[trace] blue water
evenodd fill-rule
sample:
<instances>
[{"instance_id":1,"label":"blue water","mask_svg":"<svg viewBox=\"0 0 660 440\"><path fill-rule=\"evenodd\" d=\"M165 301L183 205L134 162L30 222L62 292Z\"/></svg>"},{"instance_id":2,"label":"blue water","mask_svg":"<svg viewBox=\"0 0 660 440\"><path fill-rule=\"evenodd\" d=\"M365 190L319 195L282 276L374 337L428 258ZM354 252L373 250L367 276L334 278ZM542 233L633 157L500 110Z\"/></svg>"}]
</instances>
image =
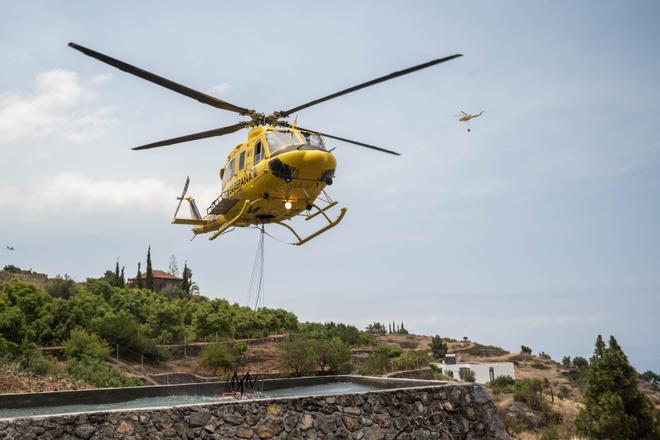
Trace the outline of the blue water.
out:
<instances>
[{"instance_id":1,"label":"blue water","mask_svg":"<svg viewBox=\"0 0 660 440\"><path fill-rule=\"evenodd\" d=\"M197 395L175 395L171 396L150 397L121 402L100 404L65 405L59 406L12 409L0 409L0 419L8 418L50 415L80 412L91 412L126 409L131 409L155 407L165 407L207 403L215 403L220 401L219 396ZM332 383L316 385L295 387L268 391L264 393L266 397L278 397L307 396L350 393L370 391L377 389L373 386L347 382Z\"/></svg>"}]
</instances>

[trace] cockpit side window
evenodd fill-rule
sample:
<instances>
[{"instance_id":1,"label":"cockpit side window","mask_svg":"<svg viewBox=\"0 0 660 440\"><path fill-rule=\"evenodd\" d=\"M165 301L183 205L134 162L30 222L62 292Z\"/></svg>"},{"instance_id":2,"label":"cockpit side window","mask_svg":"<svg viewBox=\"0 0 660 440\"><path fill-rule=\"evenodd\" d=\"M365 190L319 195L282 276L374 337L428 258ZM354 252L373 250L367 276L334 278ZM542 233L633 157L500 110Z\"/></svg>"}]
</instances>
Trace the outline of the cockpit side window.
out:
<instances>
[{"instance_id":1,"label":"cockpit side window","mask_svg":"<svg viewBox=\"0 0 660 440\"><path fill-rule=\"evenodd\" d=\"M244 151L243 150L240 154L239 159L239 170L243 170L245 165L245 156L246 152Z\"/></svg>"},{"instance_id":2,"label":"cockpit side window","mask_svg":"<svg viewBox=\"0 0 660 440\"><path fill-rule=\"evenodd\" d=\"M227 176L226 180L230 180L235 174L235 158L233 158L229 161L225 175Z\"/></svg>"},{"instance_id":3,"label":"cockpit side window","mask_svg":"<svg viewBox=\"0 0 660 440\"><path fill-rule=\"evenodd\" d=\"M257 165L260 162L264 155L263 146L261 141L257 141L255 145L254 150L253 165Z\"/></svg>"}]
</instances>

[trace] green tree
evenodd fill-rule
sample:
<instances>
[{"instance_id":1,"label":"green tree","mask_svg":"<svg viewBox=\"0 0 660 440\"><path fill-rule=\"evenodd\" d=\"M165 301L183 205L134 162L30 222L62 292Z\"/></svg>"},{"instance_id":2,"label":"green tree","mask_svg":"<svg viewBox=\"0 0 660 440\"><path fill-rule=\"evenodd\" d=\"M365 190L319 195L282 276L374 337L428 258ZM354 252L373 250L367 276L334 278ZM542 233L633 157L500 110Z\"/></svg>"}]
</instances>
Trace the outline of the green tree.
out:
<instances>
[{"instance_id":1,"label":"green tree","mask_svg":"<svg viewBox=\"0 0 660 440\"><path fill-rule=\"evenodd\" d=\"M574 357L572 362L573 366L579 369L585 368L589 366L589 361L582 357L578 356Z\"/></svg>"},{"instance_id":2,"label":"green tree","mask_svg":"<svg viewBox=\"0 0 660 440\"><path fill-rule=\"evenodd\" d=\"M208 345L204 347L201 354L200 363L201 366L212 370L214 375L217 375L220 370L227 372L233 370L238 363L239 353L238 349L228 345L225 341Z\"/></svg>"},{"instance_id":3,"label":"green tree","mask_svg":"<svg viewBox=\"0 0 660 440\"><path fill-rule=\"evenodd\" d=\"M314 341L316 345L316 354L318 359L321 372L328 372L334 374L343 374L350 373L352 368L351 361L351 352L348 346L339 339L337 337L330 340L322 340Z\"/></svg>"},{"instance_id":4,"label":"green tree","mask_svg":"<svg viewBox=\"0 0 660 440\"><path fill-rule=\"evenodd\" d=\"M149 245L146 264L146 280L145 287L149 290L153 291L154 290L154 286L153 273L151 257L150 247Z\"/></svg>"},{"instance_id":5,"label":"green tree","mask_svg":"<svg viewBox=\"0 0 660 440\"><path fill-rule=\"evenodd\" d=\"M434 359L440 359L444 358L447 353L448 349L447 345L439 335L435 335L431 341L431 349Z\"/></svg>"},{"instance_id":6,"label":"green tree","mask_svg":"<svg viewBox=\"0 0 660 440\"><path fill-rule=\"evenodd\" d=\"M143 288L142 276L141 269L141 262L138 262L138 266L137 273L135 281L137 289L138 288Z\"/></svg>"},{"instance_id":7,"label":"green tree","mask_svg":"<svg viewBox=\"0 0 660 440\"><path fill-rule=\"evenodd\" d=\"M117 287L122 287L122 288L126 285L125 272L125 266L122 266L119 278L119 286Z\"/></svg>"},{"instance_id":8,"label":"green tree","mask_svg":"<svg viewBox=\"0 0 660 440\"><path fill-rule=\"evenodd\" d=\"M606 347L601 335L597 337L596 346L587 377L587 382L584 393L584 406L579 412L575 422L577 432L590 438L614 440L635 439L656 439L659 434L656 430L654 409L652 403L638 388L638 379L637 374L613 336L609 339L609 347Z\"/></svg>"},{"instance_id":9,"label":"green tree","mask_svg":"<svg viewBox=\"0 0 660 440\"><path fill-rule=\"evenodd\" d=\"M523 345L521 345L521 354L522 354L526 355L531 356L532 352L532 350L530 347Z\"/></svg>"},{"instance_id":10,"label":"green tree","mask_svg":"<svg viewBox=\"0 0 660 440\"><path fill-rule=\"evenodd\" d=\"M69 339L64 342L63 346L65 354L68 359L79 359L84 357L88 357L94 359L104 360L110 353L110 348L107 343L99 338L96 334L90 333L82 329L74 329L71 333Z\"/></svg>"},{"instance_id":11,"label":"green tree","mask_svg":"<svg viewBox=\"0 0 660 440\"><path fill-rule=\"evenodd\" d=\"M383 335L387 332L383 324L379 322L375 322L370 324L366 327L366 332L379 335Z\"/></svg>"},{"instance_id":12,"label":"green tree","mask_svg":"<svg viewBox=\"0 0 660 440\"><path fill-rule=\"evenodd\" d=\"M362 370L363 374L374 375L380 375L390 370L390 358L393 353L392 347L384 345L380 345L376 351L368 356Z\"/></svg>"},{"instance_id":13,"label":"green tree","mask_svg":"<svg viewBox=\"0 0 660 440\"><path fill-rule=\"evenodd\" d=\"M561 363L563 367L568 368L571 366L571 357L569 356L564 356Z\"/></svg>"},{"instance_id":14,"label":"green tree","mask_svg":"<svg viewBox=\"0 0 660 440\"><path fill-rule=\"evenodd\" d=\"M400 356L394 361L394 366L399 370L409 370L416 369L429 366L430 359L426 351L422 350L408 350L402 352Z\"/></svg>"},{"instance_id":15,"label":"green tree","mask_svg":"<svg viewBox=\"0 0 660 440\"><path fill-rule=\"evenodd\" d=\"M314 341L298 338L294 340L283 344L279 360L282 370L290 372L295 376L300 376L309 375L315 372L319 363L316 348Z\"/></svg>"},{"instance_id":16,"label":"green tree","mask_svg":"<svg viewBox=\"0 0 660 440\"><path fill-rule=\"evenodd\" d=\"M56 276L56 278L48 281L45 287L46 292L53 297L65 298L66 299L71 297L76 291L76 284L69 276L65 274L64 277Z\"/></svg>"},{"instance_id":17,"label":"green tree","mask_svg":"<svg viewBox=\"0 0 660 440\"><path fill-rule=\"evenodd\" d=\"M189 275L190 270L187 265L187 261L184 261L184 267L182 273L182 289L187 292L189 292L190 288L190 283L189 279L191 276L191 274Z\"/></svg>"}]
</instances>

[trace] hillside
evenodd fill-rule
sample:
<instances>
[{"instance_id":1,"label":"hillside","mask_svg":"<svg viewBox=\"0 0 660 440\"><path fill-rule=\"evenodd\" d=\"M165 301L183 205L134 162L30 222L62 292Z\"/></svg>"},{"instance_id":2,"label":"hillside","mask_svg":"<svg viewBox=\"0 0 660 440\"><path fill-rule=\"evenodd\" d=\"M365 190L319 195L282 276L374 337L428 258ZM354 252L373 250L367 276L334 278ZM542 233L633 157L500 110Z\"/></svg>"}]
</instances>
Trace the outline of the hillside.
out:
<instances>
[{"instance_id":1,"label":"hillside","mask_svg":"<svg viewBox=\"0 0 660 440\"><path fill-rule=\"evenodd\" d=\"M405 370L422 369L399 374L416 374L448 380L458 380L442 376L428 368L431 360L431 336L400 334L375 335L341 323L299 323L296 316L284 310L261 309L257 311L221 300L186 294L180 290L159 292L113 285L113 278L88 279L84 284L61 278L50 279L45 275L29 271L13 270L0 272L0 394L71 389L214 380L226 376L224 371L247 371L265 378L295 374L281 359L298 340L305 347L301 357L315 358L321 350L335 350L336 355L347 356L341 372L373 375L390 374ZM516 383L492 387L493 398L510 432L523 439L547 438L548 429L568 434L581 404L587 361L584 366L562 365L544 354L534 355L508 352L498 347L465 340L444 339L449 353L456 354L458 362L510 362L514 363ZM214 369L202 362L204 351L218 346L235 358L215 374ZM660 390L648 382L640 381L640 387L660 412ZM86 353L96 353L94 359L66 352L61 346L71 344L73 340ZM322 364L307 362L306 369L297 375L329 373ZM524 392L544 410L530 408L534 403L513 394L523 386L538 387Z\"/></svg>"}]
</instances>

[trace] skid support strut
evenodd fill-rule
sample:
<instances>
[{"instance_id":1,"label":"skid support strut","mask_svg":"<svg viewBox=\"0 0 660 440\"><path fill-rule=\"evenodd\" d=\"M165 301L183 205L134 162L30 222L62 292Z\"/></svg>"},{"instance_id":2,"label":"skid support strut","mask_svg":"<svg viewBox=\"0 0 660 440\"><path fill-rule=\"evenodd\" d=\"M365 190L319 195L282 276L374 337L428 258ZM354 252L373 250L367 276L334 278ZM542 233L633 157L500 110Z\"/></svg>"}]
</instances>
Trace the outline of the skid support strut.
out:
<instances>
[{"instance_id":1,"label":"skid support strut","mask_svg":"<svg viewBox=\"0 0 660 440\"><path fill-rule=\"evenodd\" d=\"M330 208L336 204L336 201L335 203L322 209L315 205L312 205L317 208L319 211L307 217L307 220L319 214L322 214L328 222L329 224L310 235L305 238L301 238L299 234L289 225L283 222L275 222L275 223L285 227L291 231L298 241L292 244L299 246L307 242L318 236L339 224L343 218L348 208L341 208L339 216L333 221L328 217L325 211Z\"/></svg>"}]
</instances>

